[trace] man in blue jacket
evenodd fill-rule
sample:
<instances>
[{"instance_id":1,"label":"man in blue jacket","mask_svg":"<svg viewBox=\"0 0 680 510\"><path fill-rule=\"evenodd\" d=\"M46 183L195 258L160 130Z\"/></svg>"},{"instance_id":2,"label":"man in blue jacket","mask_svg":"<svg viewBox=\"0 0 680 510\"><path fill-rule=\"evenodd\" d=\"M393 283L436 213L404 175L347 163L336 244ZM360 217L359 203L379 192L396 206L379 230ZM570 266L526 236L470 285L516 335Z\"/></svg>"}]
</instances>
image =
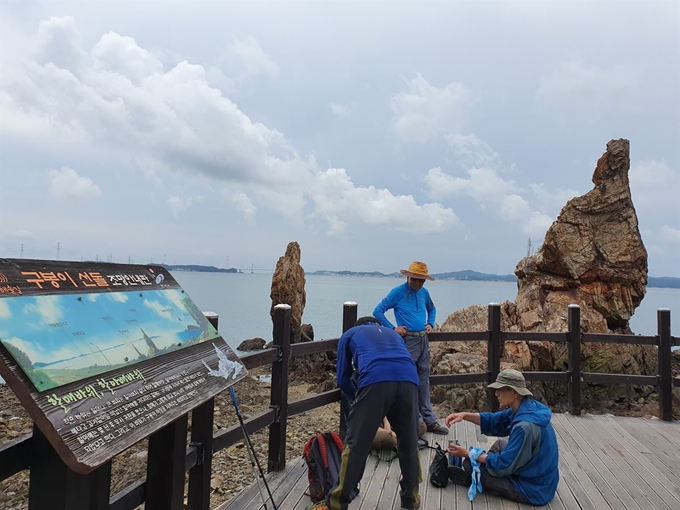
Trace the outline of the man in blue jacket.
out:
<instances>
[{"instance_id":1,"label":"man in blue jacket","mask_svg":"<svg viewBox=\"0 0 680 510\"><path fill-rule=\"evenodd\" d=\"M392 289L374 310L373 314L384 327L391 328L401 336L416 365L419 378L419 411L427 427L427 431L443 435L449 433L447 428L439 424L431 406L429 381L430 373L430 358L429 341L427 336L433 329L436 317L436 308L428 291L424 286L426 280L436 280L433 276L429 275L427 265L419 261L413 261L407 270L399 270L407 278L407 282ZM389 309L393 309L397 325L396 327L386 318L385 314Z\"/></svg>"},{"instance_id":2,"label":"man in blue jacket","mask_svg":"<svg viewBox=\"0 0 680 510\"><path fill-rule=\"evenodd\" d=\"M401 337L391 329L381 326L374 317L362 317L357 321L356 326L346 331L341 337L338 344L337 370L337 382L342 391L354 399L348 418L339 480L326 498L326 506L332 510L345 510L350 502L350 493L362 477L373 440L384 417L387 417L398 438L397 445L398 456L402 477L400 484L401 508L415 509L420 507L419 486L421 478L418 445L418 377L415 364Z\"/></svg>"},{"instance_id":3,"label":"man in blue jacket","mask_svg":"<svg viewBox=\"0 0 680 510\"><path fill-rule=\"evenodd\" d=\"M481 482L483 491L525 504L540 506L545 505L553 499L559 482L558 459L558 447L555 432L551 424L551 412L548 407L531 398L532 394L526 387L526 382L521 372L513 369L500 371L496 381L488 386L495 389L502 410L495 413L453 413L444 420L447 426L466 420L480 426L482 433L489 436L509 437L495 442L488 452L479 456ZM472 465L469 459L469 451L463 446L450 445L448 452L455 456L465 458L462 468L449 467L449 478L456 484L466 486L471 484Z\"/></svg>"}]
</instances>

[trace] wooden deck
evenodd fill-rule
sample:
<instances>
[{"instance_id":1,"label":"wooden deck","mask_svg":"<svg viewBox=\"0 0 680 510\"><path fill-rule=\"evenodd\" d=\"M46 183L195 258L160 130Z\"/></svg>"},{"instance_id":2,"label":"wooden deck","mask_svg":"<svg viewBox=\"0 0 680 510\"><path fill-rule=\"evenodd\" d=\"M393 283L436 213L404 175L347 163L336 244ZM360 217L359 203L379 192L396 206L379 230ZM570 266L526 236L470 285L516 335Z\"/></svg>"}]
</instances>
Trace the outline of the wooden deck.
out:
<instances>
[{"instance_id":1,"label":"wooden deck","mask_svg":"<svg viewBox=\"0 0 680 510\"><path fill-rule=\"evenodd\" d=\"M667 422L637 418L614 417L609 415L590 415L577 417L566 414L553 415L553 424L558 435L560 451L560 470L561 478L556 497L545 509L558 510L653 510L680 510L680 422ZM420 487L422 510L511 510L534 508L479 493L472 504L467 500L467 489L451 485L443 489L433 487L426 476L433 450L423 449L420 454L424 480ZM396 459L390 462L381 462L374 456L370 456L362 479L360 496L349 506L350 510L397 510L401 507L398 495L399 466ZM304 462L301 457L290 461L285 471L268 475L268 481L278 508L282 510L305 510L312 502L306 494L308 484ZM490 445L494 439L479 434L478 428L465 422L452 427L448 438L426 434L431 445L435 440L443 445L450 439L456 438L464 445ZM262 507L262 499L256 485L252 485L218 510L255 510ZM267 501L267 508L272 509L271 501Z\"/></svg>"}]
</instances>

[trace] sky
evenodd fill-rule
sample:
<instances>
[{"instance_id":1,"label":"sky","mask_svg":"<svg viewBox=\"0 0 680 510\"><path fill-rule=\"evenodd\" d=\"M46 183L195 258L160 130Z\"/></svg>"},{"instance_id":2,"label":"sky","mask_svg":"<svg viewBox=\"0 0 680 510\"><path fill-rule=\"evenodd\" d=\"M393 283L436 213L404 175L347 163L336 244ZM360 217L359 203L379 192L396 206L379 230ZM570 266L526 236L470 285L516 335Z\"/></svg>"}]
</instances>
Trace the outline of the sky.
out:
<instances>
[{"instance_id":1,"label":"sky","mask_svg":"<svg viewBox=\"0 0 680 510\"><path fill-rule=\"evenodd\" d=\"M533 1L405 2L383 1L269 2L133 1L0 1L0 257L207 265L271 271L291 240L300 243L304 270L398 271L414 260L426 261L432 274L466 269L508 275L527 252L528 240L536 248L568 199L591 190L594 166L611 138L631 139L631 190L649 260L650 276L680 276L680 13L677 1Z\"/></svg>"}]
</instances>

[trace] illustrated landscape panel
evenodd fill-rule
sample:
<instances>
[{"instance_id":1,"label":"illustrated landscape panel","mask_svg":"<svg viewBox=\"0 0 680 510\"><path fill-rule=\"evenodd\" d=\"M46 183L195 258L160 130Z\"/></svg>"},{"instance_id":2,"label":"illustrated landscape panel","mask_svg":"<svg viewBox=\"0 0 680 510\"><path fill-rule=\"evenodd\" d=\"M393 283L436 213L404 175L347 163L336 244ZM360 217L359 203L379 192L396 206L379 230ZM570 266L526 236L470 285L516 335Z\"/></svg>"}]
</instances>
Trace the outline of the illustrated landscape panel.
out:
<instances>
[{"instance_id":1,"label":"illustrated landscape panel","mask_svg":"<svg viewBox=\"0 0 680 510\"><path fill-rule=\"evenodd\" d=\"M0 267L0 300L0 340L39 392L48 390L115 370L202 342L218 338L218 333L202 313L168 273L157 267L148 267L132 266L132 274L112 268L112 272L70 274L66 271L39 271L21 267L20 278L9 281L7 274L10 270L6 267Z\"/></svg>"}]
</instances>

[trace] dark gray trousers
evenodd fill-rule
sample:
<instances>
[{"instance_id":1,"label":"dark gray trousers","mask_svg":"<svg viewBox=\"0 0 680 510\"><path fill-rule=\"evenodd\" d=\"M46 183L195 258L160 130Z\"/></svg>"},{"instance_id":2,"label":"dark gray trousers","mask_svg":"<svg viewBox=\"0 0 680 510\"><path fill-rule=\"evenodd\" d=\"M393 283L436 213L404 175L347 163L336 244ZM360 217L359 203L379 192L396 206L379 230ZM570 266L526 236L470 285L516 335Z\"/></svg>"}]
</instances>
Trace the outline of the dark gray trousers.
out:
<instances>
[{"instance_id":1,"label":"dark gray trousers","mask_svg":"<svg viewBox=\"0 0 680 510\"><path fill-rule=\"evenodd\" d=\"M420 383L418 395L419 401L419 412L426 424L436 423L437 419L432 409L430 393L430 386L429 382L430 372L430 358L429 341L427 335L421 336L411 336L407 335L403 337L405 344L411 355L416 365Z\"/></svg>"},{"instance_id":2,"label":"dark gray trousers","mask_svg":"<svg viewBox=\"0 0 680 510\"><path fill-rule=\"evenodd\" d=\"M484 492L508 499L523 504L531 504L512 483L508 476L498 477L491 475L483 463L480 467L480 471L482 487ZM504 449L508 443L508 439L498 439L489 450L488 453L498 453ZM464 469L469 473L472 473L472 467L469 459L465 458L463 464Z\"/></svg>"},{"instance_id":3,"label":"dark gray trousers","mask_svg":"<svg viewBox=\"0 0 680 510\"><path fill-rule=\"evenodd\" d=\"M421 479L418 445L418 387L411 382L381 382L360 389L357 393L349 413L339 480L326 499L326 503L331 510L346 510L350 501L350 492L362 478L371 446L382 420L386 415L397 436L397 449L399 463L402 475L400 496L402 507L413 508L418 498L419 483Z\"/></svg>"}]
</instances>

